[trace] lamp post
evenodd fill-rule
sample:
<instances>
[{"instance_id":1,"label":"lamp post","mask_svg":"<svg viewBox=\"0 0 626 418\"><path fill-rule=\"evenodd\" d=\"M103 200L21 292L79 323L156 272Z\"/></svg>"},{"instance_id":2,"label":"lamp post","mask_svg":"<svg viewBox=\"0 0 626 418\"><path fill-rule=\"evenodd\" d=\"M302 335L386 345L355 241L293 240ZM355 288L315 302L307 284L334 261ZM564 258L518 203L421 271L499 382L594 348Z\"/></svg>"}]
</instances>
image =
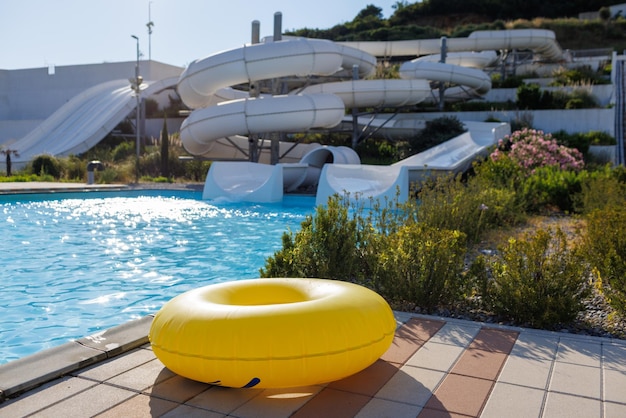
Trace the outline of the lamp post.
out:
<instances>
[{"instance_id":1,"label":"lamp post","mask_svg":"<svg viewBox=\"0 0 626 418\"><path fill-rule=\"evenodd\" d=\"M139 42L139 38L134 35L130 36L136 40L136 55L135 78L130 79L131 83L131 88L135 91L136 101L136 157L135 178L135 182L138 183L139 181L139 169L140 147L140 107L141 103L140 92L140 86L143 80L139 73L139 63L140 55Z\"/></svg>"}]
</instances>

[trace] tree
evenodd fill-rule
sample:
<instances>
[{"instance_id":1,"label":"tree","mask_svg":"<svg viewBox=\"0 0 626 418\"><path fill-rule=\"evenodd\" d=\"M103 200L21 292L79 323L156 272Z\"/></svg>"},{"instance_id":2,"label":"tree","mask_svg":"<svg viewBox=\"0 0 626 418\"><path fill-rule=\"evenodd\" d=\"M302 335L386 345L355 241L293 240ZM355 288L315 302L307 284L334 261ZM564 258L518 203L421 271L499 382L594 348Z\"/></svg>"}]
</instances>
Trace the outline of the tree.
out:
<instances>
[{"instance_id":1,"label":"tree","mask_svg":"<svg viewBox=\"0 0 626 418\"><path fill-rule=\"evenodd\" d=\"M167 127L167 119L164 113L163 126L161 133L161 175L164 177L169 178L170 173L169 172L169 135Z\"/></svg>"},{"instance_id":2,"label":"tree","mask_svg":"<svg viewBox=\"0 0 626 418\"><path fill-rule=\"evenodd\" d=\"M4 154L6 158L6 169L7 177L9 177L13 174L11 172L12 164L11 159L11 155L18 156L19 156L19 154L17 150L7 149L2 149L1 151L0 149L0 153Z\"/></svg>"}]
</instances>

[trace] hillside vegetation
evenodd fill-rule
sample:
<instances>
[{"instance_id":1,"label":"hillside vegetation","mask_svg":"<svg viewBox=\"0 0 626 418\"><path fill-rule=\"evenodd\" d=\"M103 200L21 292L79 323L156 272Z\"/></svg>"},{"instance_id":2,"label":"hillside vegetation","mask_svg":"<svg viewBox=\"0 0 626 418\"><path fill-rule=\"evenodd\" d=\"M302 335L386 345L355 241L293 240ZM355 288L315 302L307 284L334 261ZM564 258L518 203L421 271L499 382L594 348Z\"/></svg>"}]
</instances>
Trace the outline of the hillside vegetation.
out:
<instances>
[{"instance_id":1,"label":"hillside vegetation","mask_svg":"<svg viewBox=\"0 0 626 418\"><path fill-rule=\"evenodd\" d=\"M583 49L610 48L617 51L626 50L626 19L620 16L611 18L608 8L615 1L557 1L549 2L533 0L529 1L483 0L427 0L413 3L398 1L394 7L394 13L388 18L383 17L381 7L371 4L359 11L352 21L338 24L330 28L305 28L289 31L288 35L328 39L336 41L364 41L387 40L426 39L438 38L442 36L455 37L464 37L477 30L494 30L531 28L551 30L555 32L557 40L564 49L579 50ZM577 17L580 12L599 12L603 18L583 21Z\"/></svg>"}]
</instances>

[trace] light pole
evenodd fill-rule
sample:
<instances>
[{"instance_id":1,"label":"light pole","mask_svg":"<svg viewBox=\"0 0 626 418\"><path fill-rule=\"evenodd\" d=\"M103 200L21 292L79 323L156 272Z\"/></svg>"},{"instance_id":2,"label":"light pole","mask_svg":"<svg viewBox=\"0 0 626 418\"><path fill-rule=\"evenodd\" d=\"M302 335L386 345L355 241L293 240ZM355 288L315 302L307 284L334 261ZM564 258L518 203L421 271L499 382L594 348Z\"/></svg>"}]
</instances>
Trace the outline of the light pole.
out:
<instances>
[{"instance_id":1,"label":"light pole","mask_svg":"<svg viewBox=\"0 0 626 418\"><path fill-rule=\"evenodd\" d=\"M151 60L151 40L152 28L154 24L151 19L151 7L152 1L149 1L149 14L148 12L149 17L148 22L146 25L148 29L149 41L149 50L148 59Z\"/></svg>"},{"instance_id":2,"label":"light pole","mask_svg":"<svg viewBox=\"0 0 626 418\"><path fill-rule=\"evenodd\" d=\"M138 183L139 181L139 169L140 147L140 107L141 103L140 92L140 86L143 80L139 73L139 63L140 55L139 42L139 38L134 35L130 36L136 40L136 55L135 78L130 79L131 83L131 88L135 91L136 101L136 157L135 178L135 182Z\"/></svg>"}]
</instances>

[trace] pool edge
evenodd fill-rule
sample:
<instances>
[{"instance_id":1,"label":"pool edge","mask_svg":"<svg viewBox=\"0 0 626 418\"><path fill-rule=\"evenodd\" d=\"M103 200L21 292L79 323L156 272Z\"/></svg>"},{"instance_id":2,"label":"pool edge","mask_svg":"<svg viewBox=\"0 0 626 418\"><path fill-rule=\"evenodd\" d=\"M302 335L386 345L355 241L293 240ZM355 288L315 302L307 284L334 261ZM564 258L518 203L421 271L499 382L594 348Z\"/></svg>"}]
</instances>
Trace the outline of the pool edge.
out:
<instances>
[{"instance_id":1,"label":"pool edge","mask_svg":"<svg viewBox=\"0 0 626 418\"><path fill-rule=\"evenodd\" d=\"M118 326L54 347L46 349L31 355L0 365L0 404L9 398L14 397L50 381L79 369L116 356L148 343L148 332L154 316L149 314L139 319L127 322Z\"/></svg>"}]
</instances>

